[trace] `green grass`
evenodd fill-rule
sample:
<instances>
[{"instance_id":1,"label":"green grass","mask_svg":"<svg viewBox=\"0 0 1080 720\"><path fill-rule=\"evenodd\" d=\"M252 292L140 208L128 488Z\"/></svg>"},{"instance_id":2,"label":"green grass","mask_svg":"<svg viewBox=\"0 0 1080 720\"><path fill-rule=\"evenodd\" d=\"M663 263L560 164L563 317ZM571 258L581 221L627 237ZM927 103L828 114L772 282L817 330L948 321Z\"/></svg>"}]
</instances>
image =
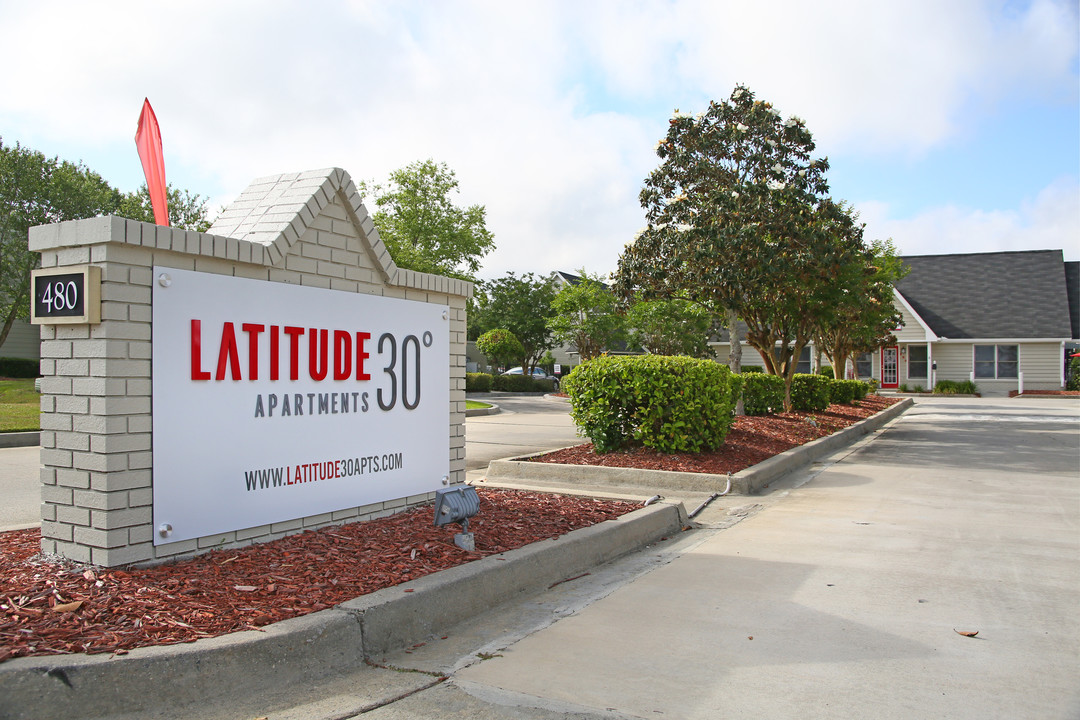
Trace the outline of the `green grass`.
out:
<instances>
[{"instance_id":1,"label":"green grass","mask_svg":"<svg viewBox=\"0 0 1080 720\"><path fill-rule=\"evenodd\" d=\"M489 408L493 406L491 404L470 400L466 400L466 409L480 409Z\"/></svg>"},{"instance_id":2,"label":"green grass","mask_svg":"<svg viewBox=\"0 0 1080 720\"><path fill-rule=\"evenodd\" d=\"M40 396L34 389L34 379L16 379L12 380L0 380L0 432L38 431L40 427Z\"/></svg>"}]
</instances>

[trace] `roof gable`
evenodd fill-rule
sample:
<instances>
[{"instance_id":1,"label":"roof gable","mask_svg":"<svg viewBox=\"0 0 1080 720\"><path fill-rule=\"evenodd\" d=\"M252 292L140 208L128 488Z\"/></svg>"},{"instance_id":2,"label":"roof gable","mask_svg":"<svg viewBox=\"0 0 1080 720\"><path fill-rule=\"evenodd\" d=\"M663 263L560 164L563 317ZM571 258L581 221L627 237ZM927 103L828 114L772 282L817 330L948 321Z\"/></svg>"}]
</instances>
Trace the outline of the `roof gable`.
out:
<instances>
[{"instance_id":1,"label":"roof gable","mask_svg":"<svg viewBox=\"0 0 1080 720\"><path fill-rule=\"evenodd\" d=\"M240 239L266 246L273 265L277 265L309 230L317 230L320 219L341 222L340 215L343 208L349 233L359 239L374 266L386 281L393 281L399 271L378 234L355 186L347 172L337 167L299 173L290 173L260 178L252 182L233 203L224 209L207 232L211 234Z\"/></svg>"},{"instance_id":2,"label":"roof gable","mask_svg":"<svg viewBox=\"0 0 1080 720\"><path fill-rule=\"evenodd\" d=\"M938 337L979 339L1000 338L1068 338L1071 334L1068 299L1066 295L1064 263L1061 250L1031 251L901 257L911 272L895 285L913 309Z\"/></svg>"}]
</instances>

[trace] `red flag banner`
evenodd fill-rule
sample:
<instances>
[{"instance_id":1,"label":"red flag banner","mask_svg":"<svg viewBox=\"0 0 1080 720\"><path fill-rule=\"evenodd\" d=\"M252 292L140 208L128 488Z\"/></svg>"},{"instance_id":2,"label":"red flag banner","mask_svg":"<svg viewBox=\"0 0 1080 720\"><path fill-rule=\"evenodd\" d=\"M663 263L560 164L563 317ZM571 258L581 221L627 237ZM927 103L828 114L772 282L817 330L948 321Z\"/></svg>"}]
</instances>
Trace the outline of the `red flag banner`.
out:
<instances>
[{"instance_id":1,"label":"red flag banner","mask_svg":"<svg viewBox=\"0 0 1080 720\"><path fill-rule=\"evenodd\" d=\"M169 218L166 181L161 136L157 119L148 99L145 99L140 116L135 140L147 183L156 224L169 226Z\"/></svg>"}]
</instances>

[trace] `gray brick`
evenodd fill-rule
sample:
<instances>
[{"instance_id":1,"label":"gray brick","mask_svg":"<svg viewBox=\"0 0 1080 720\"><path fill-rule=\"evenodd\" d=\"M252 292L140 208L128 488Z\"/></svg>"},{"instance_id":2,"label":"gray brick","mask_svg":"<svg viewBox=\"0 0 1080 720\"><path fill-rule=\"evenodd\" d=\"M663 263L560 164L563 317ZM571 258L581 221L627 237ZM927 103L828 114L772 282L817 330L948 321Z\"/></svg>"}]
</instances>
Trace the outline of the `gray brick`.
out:
<instances>
[{"instance_id":1,"label":"gray brick","mask_svg":"<svg viewBox=\"0 0 1080 720\"><path fill-rule=\"evenodd\" d=\"M143 525L148 525L153 521L151 505L141 507L106 511L94 510L93 515L93 524L95 528L107 530Z\"/></svg>"},{"instance_id":2,"label":"gray brick","mask_svg":"<svg viewBox=\"0 0 1080 720\"><path fill-rule=\"evenodd\" d=\"M40 520L45 521L56 521L56 513L57 505L50 503L43 503L45 502L39 504L40 512Z\"/></svg>"},{"instance_id":3,"label":"gray brick","mask_svg":"<svg viewBox=\"0 0 1080 720\"><path fill-rule=\"evenodd\" d=\"M128 492L100 492L92 490L75 490L74 495L74 504L86 508L96 510L114 510L128 508L129 496Z\"/></svg>"},{"instance_id":4,"label":"gray brick","mask_svg":"<svg viewBox=\"0 0 1080 720\"><path fill-rule=\"evenodd\" d=\"M57 485L68 488L76 488L85 489L90 487L90 477L88 471L63 468L56 468L56 477Z\"/></svg>"},{"instance_id":5,"label":"gray brick","mask_svg":"<svg viewBox=\"0 0 1080 720\"><path fill-rule=\"evenodd\" d=\"M152 472L147 469L140 469L109 473L97 472L92 472L90 476L91 488L98 491L107 492L114 492L146 488L152 488Z\"/></svg>"},{"instance_id":6,"label":"gray brick","mask_svg":"<svg viewBox=\"0 0 1080 720\"><path fill-rule=\"evenodd\" d=\"M96 472L115 472L127 469L127 456L123 454L100 454L85 452L75 452L72 461L73 467Z\"/></svg>"},{"instance_id":7,"label":"gray brick","mask_svg":"<svg viewBox=\"0 0 1080 720\"><path fill-rule=\"evenodd\" d=\"M72 542L65 542L57 541L55 544L55 553L80 563L89 563L92 561L91 556L91 549Z\"/></svg>"},{"instance_id":8,"label":"gray brick","mask_svg":"<svg viewBox=\"0 0 1080 720\"><path fill-rule=\"evenodd\" d=\"M65 468L72 467L73 463L73 456L72 452L67 450L47 449L43 448L41 455L41 461L43 465L59 468Z\"/></svg>"},{"instance_id":9,"label":"gray brick","mask_svg":"<svg viewBox=\"0 0 1080 720\"><path fill-rule=\"evenodd\" d=\"M74 536L74 527L65 523L42 521L41 526L41 531L42 537L60 541L72 541Z\"/></svg>"},{"instance_id":10,"label":"gray brick","mask_svg":"<svg viewBox=\"0 0 1080 720\"><path fill-rule=\"evenodd\" d=\"M56 485L42 485L40 492L42 502L64 505L71 505L73 500L73 488Z\"/></svg>"},{"instance_id":11,"label":"gray brick","mask_svg":"<svg viewBox=\"0 0 1080 720\"><path fill-rule=\"evenodd\" d=\"M125 433L114 435L95 435L90 438L90 450L99 453L123 453L151 450L151 437L150 433L138 434Z\"/></svg>"},{"instance_id":12,"label":"gray brick","mask_svg":"<svg viewBox=\"0 0 1080 720\"><path fill-rule=\"evenodd\" d=\"M154 528L149 524L145 525L128 528L129 540L129 545L134 545L144 543L152 543L154 535Z\"/></svg>"},{"instance_id":13,"label":"gray brick","mask_svg":"<svg viewBox=\"0 0 1080 720\"><path fill-rule=\"evenodd\" d=\"M98 565L112 567L148 561L154 557L154 546L150 542L113 548L94 547L91 551L91 562Z\"/></svg>"},{"instance_id":14,"label":"gray brick","mask_svg":"<svg viewBox=\"0 0 1080 720\"><path fill-rule=\"evenodd\" d=\"M213 549L219 547L223 547L227 546L235 541L235 534L231 532L230 533L218 534L203 538L198 538L198 549Z\"/></svg>"},{"instance_id":15,"label":"gray brick","mask_svg":"<svg viewBox=\"0 0 1080 720\"><path fill-rule=\"evenodd\" d=\"M90 526L91 511L89 509L72 506L63 505L56 506L56 521L65 524L81 526Z\"/></svg>"},{"instance_id":16,"label":"gray brick","mask_svg":"<svg viewBox=\"0 0 1080 720\"><path fill-rule=\"evenodd\" d=\"M125 546L128 540L128 533L126 528L109 530L104 530L88 527L74 527L73 541L80 544L100 548L115 548Z\"/></svg>"},{"instance_id":17,"label":"gray brick","mask_svg":"<svg viewBox=\"0 0 1080 720\"><path fill-rule=\"evenodd\" d=\"M139 488L131 490L127 493L128 500L127 501L130 507L150 506L153 502L153 490L150 488Z\"/></svg>"}]
</instances>

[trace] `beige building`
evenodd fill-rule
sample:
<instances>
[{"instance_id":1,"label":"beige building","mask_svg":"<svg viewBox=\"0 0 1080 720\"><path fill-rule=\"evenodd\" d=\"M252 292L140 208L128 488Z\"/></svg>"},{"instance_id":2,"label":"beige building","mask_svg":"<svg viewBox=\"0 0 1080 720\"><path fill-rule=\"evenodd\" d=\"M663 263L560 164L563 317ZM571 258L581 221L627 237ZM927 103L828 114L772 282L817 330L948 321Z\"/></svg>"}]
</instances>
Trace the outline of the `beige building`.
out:
<instances>
[{"instance_id":1,"label":"beige building","mask_svg":"<svg viewBox=\"0 0 1080 720\"><path fill-rule=\"evenodd\" d=\"M1026 390L1061 390L1065 384L1066 356L1080 341L1079 262L1064 262L1062 250L1047 250L902 257L910 272L894 289L894 301L904 320L895 332L895 343L861 355L847 369L846 376L877 380L884 390L931 388L940 380L973 381L981 394L1001 396ZM807 347L801 359L799 372L815 371L813 347ZM744 345L744 365L764 364L756 351ZM726 362L731 345L725 339L715 344L719 361Z\"/></svg>"}]
</instances>

